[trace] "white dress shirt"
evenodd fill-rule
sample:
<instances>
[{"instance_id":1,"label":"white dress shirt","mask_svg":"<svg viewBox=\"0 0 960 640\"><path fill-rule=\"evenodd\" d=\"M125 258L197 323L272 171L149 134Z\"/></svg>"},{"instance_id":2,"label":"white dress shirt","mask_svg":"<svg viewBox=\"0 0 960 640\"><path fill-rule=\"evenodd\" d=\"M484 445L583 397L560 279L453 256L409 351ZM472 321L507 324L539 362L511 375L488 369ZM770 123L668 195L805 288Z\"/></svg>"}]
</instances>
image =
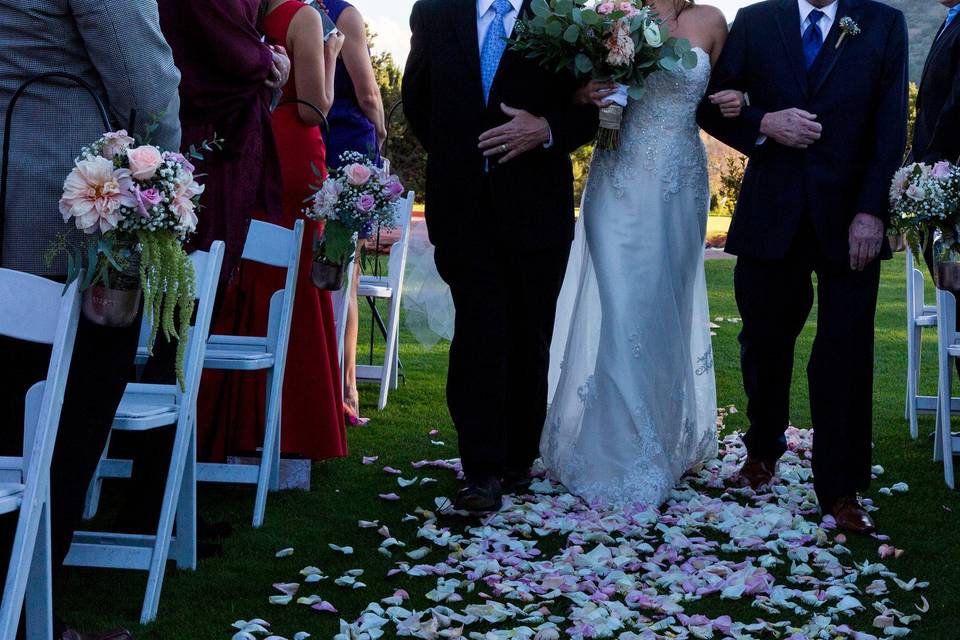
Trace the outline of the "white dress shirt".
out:
<instances>
[{"instance_id":1,"label":"white dress shirt","mask_svg":"<svg viewBox=\"0 0 960 640\"><path fill-rule=\"evenodd\" d=\"M482 51L483 43L488 30L494 19L496 14L493 5L495 0L477 0L477 19L478 47ZM503 19L505 31L508 37L510 37L522 6L523 0L509 0L513 8Z\"/></svg>"},{"instance_id":2,"label":"white dress shirt","mask_svg":"<svg viewBox=\"0 0 960 640\"><path fill-rule=\"evenodd\" d=\"M810 13L816 9L818 9L825 14L819 21L819 27L824 41L826 41L827 36L836 18L838 7L838 0L836 0L825 7L821 8L816 7L807 0L798 0L800 15L800 31L802 36L810 24Z\"/></svg>"}]
</instances>

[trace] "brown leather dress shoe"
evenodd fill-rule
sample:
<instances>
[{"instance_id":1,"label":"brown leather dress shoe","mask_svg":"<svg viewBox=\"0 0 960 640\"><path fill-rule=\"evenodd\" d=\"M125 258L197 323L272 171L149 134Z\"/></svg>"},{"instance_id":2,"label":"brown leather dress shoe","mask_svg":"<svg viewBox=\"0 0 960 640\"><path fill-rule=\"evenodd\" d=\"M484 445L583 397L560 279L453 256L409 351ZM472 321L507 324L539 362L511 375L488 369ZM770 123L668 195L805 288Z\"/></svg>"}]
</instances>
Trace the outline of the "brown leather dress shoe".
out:
<instances>
[{"instance_id":1,"label":"brown leather dress shoe","mask_svg":"<svg viewBox=\"0 0 960 640\"><path fill-rule=\"evenodd\" d=\"M775 474L777 461L749 455L748 456L736 479L738 486L746 488L747 487L757 491L770 484Z\"/></svg>"},{"instance_id":2,"label":"brown leather dress shoe","mask_svg":"<svg viewBox=\"0 0 960 640\"><path fill-rule=\"evenodd\" d=\"M72 629L66 629L61 635L60 640L133 640L132 634L126 630L115 630L100 634L84 634Z\"/></svg>"},{"instance_id":3,"label":"brown leather dress shoe","mask_svg":"<svg viewBox=\"0 0 960 640\"><path fill-rule=\"evenodd\" d=\"M836 521L838 528L845 531L861 534L872 534L876 529L874 521L862 504L859 497L855 495L840 498L836 500L831 511Z\"/></svg>"}]
</instances>

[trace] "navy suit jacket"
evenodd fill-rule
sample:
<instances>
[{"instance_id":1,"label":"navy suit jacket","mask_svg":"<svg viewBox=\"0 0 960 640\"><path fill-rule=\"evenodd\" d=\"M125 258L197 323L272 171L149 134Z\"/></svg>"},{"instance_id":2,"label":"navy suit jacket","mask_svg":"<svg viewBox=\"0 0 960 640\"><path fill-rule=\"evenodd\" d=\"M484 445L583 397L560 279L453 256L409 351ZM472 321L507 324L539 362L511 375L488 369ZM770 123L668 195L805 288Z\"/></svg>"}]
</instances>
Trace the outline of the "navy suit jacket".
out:
<instances>
[{"instance_id":1,"label":"navy suit jacket","mask_svg":"<svg viewBox=\"0 0 960 640\"><path fill-rule=\"evenodd\" d=\"M917 118L915 124L911 157L917 161L934 162L945 159L956 163L960 157L960 17L939 32L926 61L917 99Z\"/></svg>"},{"instance_id":2,"label":"navy suit jacket","mask_svg":"<svg viewBox=\"0 0 960 640\"><path fill-rule=\"evenodd\" d=\"M800 13L797 0L770 0L740 9L714 72L708 94L724 89L736 89L748 93L751 103L737 119L725 119L706 98L699 108L698 119L705 131L750 157L727 241L727 251L736 255L761 259L782 259L787 253L804 215L811 218L821 252L831 260L848 261L848 230L853 217L861 211L889 221L888 196L891 177L902 162L905 146L907 111L907 31L903 13L873 0L840 0L836 19L809 74L802 53ZM770 139L759 145L761 121L766 113L795 107L816 114L823 127L822 138L805 150L791 149ZM861 34L840 39L840 21L848 16L860 26Z\"/></svg>"}]
</instances>

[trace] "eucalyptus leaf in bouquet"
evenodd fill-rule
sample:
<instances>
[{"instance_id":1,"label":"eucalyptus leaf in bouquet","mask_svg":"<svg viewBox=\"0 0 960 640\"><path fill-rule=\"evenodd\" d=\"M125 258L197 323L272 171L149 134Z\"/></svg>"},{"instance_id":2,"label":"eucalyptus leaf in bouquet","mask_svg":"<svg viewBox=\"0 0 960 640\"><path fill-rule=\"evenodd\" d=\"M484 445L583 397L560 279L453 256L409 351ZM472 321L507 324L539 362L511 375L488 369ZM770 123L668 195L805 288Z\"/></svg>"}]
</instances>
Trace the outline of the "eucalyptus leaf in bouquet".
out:
<instances>
[{"instance_id":1,"label":"eucalyptus leaf in bouquet","mask_svg":"<svg viewBox=\"0 0 960 640\"><path fill-rule=\"evenodd\" d=\"M619 92L611 97L613 103L603 108L600 115L601 125L597 143L602 149L616 149L619 145L619 129L628 98L638 100L643 96L646 79L653 73L661 70L671 72L695 68L698 58L687 40L670 37L667 28L652 9L638 0L603 2L595 0L532 0L531 15L518 22L510 44L513 49L557 72L566 71L581 79L611 81L619 85Z\"/></svg>"}]
</instances>

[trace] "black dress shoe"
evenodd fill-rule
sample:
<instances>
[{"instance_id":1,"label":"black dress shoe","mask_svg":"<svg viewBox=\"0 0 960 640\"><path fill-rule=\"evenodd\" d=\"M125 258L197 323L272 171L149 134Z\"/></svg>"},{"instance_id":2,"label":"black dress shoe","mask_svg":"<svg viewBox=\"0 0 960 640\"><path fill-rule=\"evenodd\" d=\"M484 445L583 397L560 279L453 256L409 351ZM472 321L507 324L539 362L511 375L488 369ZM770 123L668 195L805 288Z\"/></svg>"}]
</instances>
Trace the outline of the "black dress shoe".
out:
<instances>
[{"instance_id":1,"label":"black dress shoe","mask_svg":"<svg viewBox=\"0 0 960 640\"><path fill-rule=\"evenodd\" d=\"M457 494L454 505L457 510L473 512L489 512L499 510L502 504L502 490L499 480L493 476L479 480L468 480L465 486Z\"/></svg>"},{"instance_id":2,"label":"black dress shoe","mask_svg":"<svg viewBox=\"0 0 960 640\"><path fill-rule=\"evenodd\" d=\"M503 494L520 494L527 493L533 479L528 468L524 470L513 470L505 472L501 482Z\"/></svg>"}]
</instances>

